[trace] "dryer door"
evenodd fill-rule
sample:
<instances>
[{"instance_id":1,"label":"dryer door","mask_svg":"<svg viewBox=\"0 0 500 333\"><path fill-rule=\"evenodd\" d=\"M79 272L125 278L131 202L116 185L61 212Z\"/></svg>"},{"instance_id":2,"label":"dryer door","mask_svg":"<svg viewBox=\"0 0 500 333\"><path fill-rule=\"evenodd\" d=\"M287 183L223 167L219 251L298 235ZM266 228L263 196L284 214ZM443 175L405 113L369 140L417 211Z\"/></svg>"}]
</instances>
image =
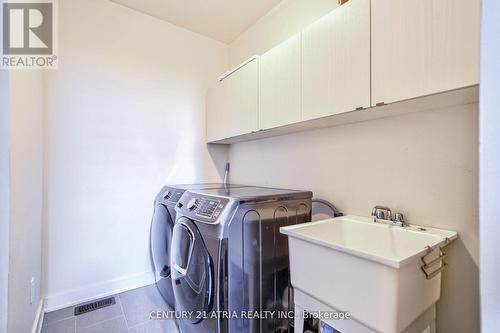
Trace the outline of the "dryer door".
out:
<instances>
[{"instance_id":1,"label":"dryer door","mask_svg":"<svg viewBox=\"0 0 500 333\"><path fill-rule=\"evenodd\" d=\"M197 227L192 221L182 216L175 225L173 231L171 260L172 268L172 282L175 299L175 305L176 311L192 311L193 315L189 318L182 321L182 325L194 325L199 323L204 319L204 315L209 313L212 309L214 288L213 265L210 256L203 240L202 236Z\"/></svg>"},{"instance_id":2,"label":"dryer door","mask_svg":"<svg viewBox=\"0 0 500 333\"><path fill-rule=\"evenodd\" d=\"M151 253L153 260L155 271L155 277L156 283L161 294L165 300L170 306L174 306L173 294L170 277L171 276L170 259L170 249L172 236L173 220L166 206L157 203L154 210L151 227Z\"/></svg>"}]
</instances>

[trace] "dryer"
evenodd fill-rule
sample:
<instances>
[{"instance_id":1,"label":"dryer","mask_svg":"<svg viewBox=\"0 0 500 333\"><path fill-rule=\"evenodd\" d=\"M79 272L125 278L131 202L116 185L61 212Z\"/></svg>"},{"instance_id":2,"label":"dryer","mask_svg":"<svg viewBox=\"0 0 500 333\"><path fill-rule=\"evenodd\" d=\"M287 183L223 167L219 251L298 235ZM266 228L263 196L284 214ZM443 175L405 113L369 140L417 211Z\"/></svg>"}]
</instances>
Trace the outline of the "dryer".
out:
<instances>
[{"instance_id":1,"label":"dryer","mask_svg":"<svg viewBox=\"0 0 500 333\"><path fill-rule=\"evenodd\" d=\"M212 183L194 184L174 185L164 186L156 196L154 203L154 210L151 224L150 237L151 254L155 273L155 281L161 295L169 306L174 307L173 293L170 275L170 249L172 230L176 217L175 206L185 191L191 189L206 189L239 187L243 185Z\"/></svg>"},{"instance_id":2,"label":"dryer","mask_svg":"<svg viewBox=\"0 0 500 333\"><path fill-rule=\"evenodd\" d=\"M312 192L256 187L251 188L233 188L226 190L207 190L185 191L176 208L178 218L173 230L171 254L172 280L176 311L192 314L178 321L182 333L290 332L290 319L285 316L278 318L277 314L263 318L264 311L293 311L292 292L289 274L288 247L288 239L278 231L280 227L310 221ZM261 318L250 318L245 315L261 314Z\"/></svg>"}]
</instances>

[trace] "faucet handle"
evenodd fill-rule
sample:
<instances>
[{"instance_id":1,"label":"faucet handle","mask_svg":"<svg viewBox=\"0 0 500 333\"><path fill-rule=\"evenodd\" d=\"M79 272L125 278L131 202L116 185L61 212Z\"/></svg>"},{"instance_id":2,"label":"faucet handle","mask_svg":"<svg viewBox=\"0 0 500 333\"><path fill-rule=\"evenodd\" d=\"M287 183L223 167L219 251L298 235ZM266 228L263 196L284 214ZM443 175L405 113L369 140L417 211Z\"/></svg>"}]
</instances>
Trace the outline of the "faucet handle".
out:
<instances>
[{"instance_id":1,"label":"faucet handle","mask_svg":"<svg viewBox=\"0 0 500 333\"><path fill-rule=\"evenodd\" d=\"M396 212L394 216L394 222L399 222L403 223L404 221L404 217L402 213Z\"/></svg>"},{"instance_id":2,"label":"faucet handle","mask_svg":"<svg viewBox=\"0 0 500 333\"><path fill-rule=\"evenodd\" d=\"M372 209L372 216L377 219L383 219L390 220L391 218L391 211L389 207L377 205Z\"/></svg>"},{"instance_id":3,"label":"faucet handle","mask_svg":"<svg viewBox=\"0 0 500 333\"><path fill-rule=\"evenodd\" d=\"M375 215L376 218L379 219L385 219L385 211L380 209L377 209Z\"/></svg>"}]
</instances>

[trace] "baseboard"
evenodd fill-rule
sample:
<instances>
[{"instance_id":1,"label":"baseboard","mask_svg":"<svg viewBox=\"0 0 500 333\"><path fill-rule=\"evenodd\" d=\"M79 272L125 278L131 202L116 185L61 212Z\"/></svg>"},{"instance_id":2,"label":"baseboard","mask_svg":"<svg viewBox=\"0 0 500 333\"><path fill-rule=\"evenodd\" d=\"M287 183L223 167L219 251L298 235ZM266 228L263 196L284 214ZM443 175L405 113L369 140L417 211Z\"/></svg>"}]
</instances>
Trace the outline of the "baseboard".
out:
<instances>
[{"instance_id":1,"label":"baseboard","mask_svg":"<svg viewBox=\"0 0 500 333\"><path fill-rule=\"evenodd\" d=\"M151 271L133 275L127 277L110 280L90 285L85 286L75 289L47 296L45 306L45 312L50 312L67 307L76 305L81 303L108 296L149 285L155 283L154 273Z\"/></svg>"},{"instance_id":2,"label":"baseboard","mask_svg":"<svg viewBox=\"0 0 500 333\"><path fill-rule=\"evenodd\" d=\"M43 299L40 299L40 300L35 317L34 321L32 326L31 333L40 333L43 321L44 313L45 313L44 308L45 303Z\"/></svg>"}]
</instances>

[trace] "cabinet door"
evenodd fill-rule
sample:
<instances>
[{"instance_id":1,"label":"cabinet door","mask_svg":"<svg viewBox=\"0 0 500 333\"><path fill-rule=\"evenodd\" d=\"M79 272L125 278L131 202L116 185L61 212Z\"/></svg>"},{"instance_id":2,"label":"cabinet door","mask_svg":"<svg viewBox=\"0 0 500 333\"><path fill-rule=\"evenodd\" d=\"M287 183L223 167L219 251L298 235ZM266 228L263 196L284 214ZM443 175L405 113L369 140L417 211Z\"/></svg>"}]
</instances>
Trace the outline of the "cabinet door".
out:
<instances>
[{"instance_id":1,"label":"cabinet door","mask_svg":"<svg viewBox=\"0 0 500 333\"><path fill-rule=\"evenodd\" d=\"M301 61L300 34L297 34L264 54L259 58L259 128L264 129L285 125L299 121L301 117L301 71L300 67Z\"/></svg>"},{"instance_id":2,"label":"cabinet door","mask_svg":"<svg viewBox=\"0 0 500 333\"><path fill-rule=\"evenodd\" d=\"M463 87L478 84L479 76L480 0L372 0L371 14L372 18L372 104L392 102Z\"/></svg>"},{"instance_id":3,"label":"cabinet door","mask_svg":"<svg viewBox=\"0 0 500 333\"><path fill-rule=\"evenodd\" d=\"M354 110L360 107L370 107L370 0L351 0L328 14L305 29L302 33L302 119L307 120Z\"/></svg>"},{"instance_id":4,"label":"cabinet door","mask_svg":"<svg viewBox=\"0 0 500 333\"><path fill-rule=\"evenodd\" d=\"M207 141L211 142L240 135L249 133L258 129L258 60L254 59L225 78L214 87L209 90L207 96Z\"/></svg>"}]
</instances>

